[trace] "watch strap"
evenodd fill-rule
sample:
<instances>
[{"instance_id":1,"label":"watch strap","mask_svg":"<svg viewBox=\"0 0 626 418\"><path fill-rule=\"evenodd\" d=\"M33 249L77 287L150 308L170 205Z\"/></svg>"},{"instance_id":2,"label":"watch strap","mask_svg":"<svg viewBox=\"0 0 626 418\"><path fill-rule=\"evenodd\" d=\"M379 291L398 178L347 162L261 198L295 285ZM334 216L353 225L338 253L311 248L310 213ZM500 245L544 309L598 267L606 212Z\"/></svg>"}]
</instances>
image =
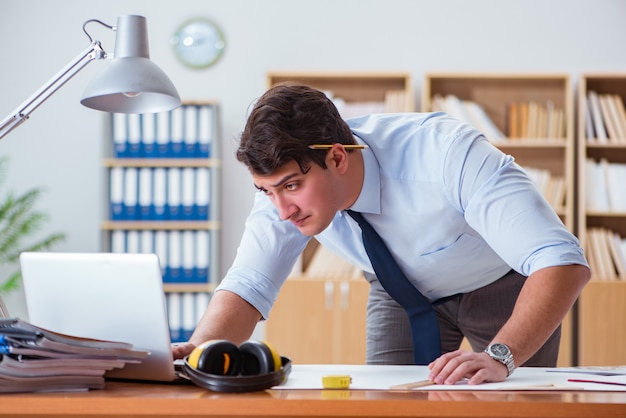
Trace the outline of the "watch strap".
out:
<instances>
[{"instance_id":1,"label":"watch strap","mask_svg":"<svg viewBox=\"0 0 626 418\"><path fill-rule=\"evenodd\" d=\"M508 355L504 356L499 356L495 354L490 350L493 344L490 344L484 351L493 359L503 364L507 369L507 377L509 377L514 371L516 367L515 366L512 353L509 347L504 344L500 343L495 343L503 346L508 350Z\"/></svg>"}]
</instances>

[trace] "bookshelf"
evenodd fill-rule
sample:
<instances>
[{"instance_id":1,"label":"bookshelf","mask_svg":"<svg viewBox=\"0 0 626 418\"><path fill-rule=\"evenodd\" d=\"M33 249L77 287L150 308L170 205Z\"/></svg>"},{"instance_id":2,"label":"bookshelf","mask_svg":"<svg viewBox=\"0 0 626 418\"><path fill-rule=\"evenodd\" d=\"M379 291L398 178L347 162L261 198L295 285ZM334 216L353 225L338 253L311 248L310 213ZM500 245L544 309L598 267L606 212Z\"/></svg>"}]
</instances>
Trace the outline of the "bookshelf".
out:
<instances>
[{"instance_id":1,"label":"bookshelf","mask_svg":"<svg viewBox=\"0 0 626 418\"><path fill-rule=\"evenodd\" d=\"M353 270L342 260L324 255L325 249L312 239L304 252L299 266L285 283L266 323L266 337L282 352L288 352L293 362L324 364L365 364L365 328L366 308L369 286L360 273ZM267 74L268 87L280 82L296 81L324 91L333 99L344 118L379 112L415 111L413 90L409 74L398 72L367 73L317 72L288 72L274 71ZM335 268L328 270L329 264ZM305 301L301 295L307 295Z\"/></svg>"},{"instance_id":2,"label":"bookshelf","mask_svg":"<svg viewBox=\"0 0 626 418\"><path fill-rule=\"evenodd\" d=\"M422 94L422 111L444 110L456 117L466 120L479 128L492 143L504 152L511 155L535 179L556 212L569 230L575 233L574 202L575 183L574 178L574 125L573 98L570 76L566 74L542 73L535 74L487 73L434 73L426 73ZM573 365L573 321L571 312L563 322L559 366Z\"/></svg>"},{"instance_id":3,"label":"bookshelf","mask_svg":"<svg viewBox=\"0 0 626 418\"><path fill-rule=\"evenodd\" d=\"M169 112L135 115L111 114L111 156L104 160L108 208L106 220L102 221L103 250L113 252L140 253L156 253L160 260L170 323L172 341L187 341L219 280L219 233L220 229L219 196L221 159L220 154L218 104L214 102L184 102L182 106Z\"/></svg>"},{"instance_id":4,"label":"bookshelf","mask_svg":"<svg viewBox=\"0 0 626 418\"><path fill-rule=\"evenodd\" d=\"M626 171L621 171L626 165L626 115L623 108L626 97L626 73L585 73L580 76L577 99L578 103L578 203L577 228L579 236L592 268L592 280L583 291L579 303L579 364L584 365L609 365L626 364L626 352L623 348L626 343L626 329L623 322L626 317L626 272L624 268L624 256L626 252L626 209L624 198L626 194Z\"/></svg>"},{"instance_id":5,"label":"bookshelf","mask_svg":"<svg viewBox=\"0 0 626 418\"><path fill-rule=\"evenodd\" d=\"M570 230L574 232L574 129L573 100L569 74L522 74L426 73L422 96L422 111L438 110L436 97L448 98L455 97L463 106L469 103L480 106L488 120L501 135L486 135L492 143L506 153L513 155L518 163L535 178L563 222ZM468 113L469 122L480 128L485 122L477 122ZM460 112L449 112L461 119ZM534 118L532 108L536 109ZM552 119L549 114L556 115Z\"/></svg>"},{"instance_id":6,"label":"bookshelf","mask_svg":"<svg viewBox=\"0 0 626 418\"><path fill-rule=\"evenodd\" d=\"M267 78L268 87L280 82L291 81L300 82L326 92L334 101L343 116L347 118L372 113L414 111L415 107L411 78L408 73L391 72L375 73L352 73L330 72L326 73L310 72L280 72L276 71L268 73Z\"/></svg>"}]
</instances>

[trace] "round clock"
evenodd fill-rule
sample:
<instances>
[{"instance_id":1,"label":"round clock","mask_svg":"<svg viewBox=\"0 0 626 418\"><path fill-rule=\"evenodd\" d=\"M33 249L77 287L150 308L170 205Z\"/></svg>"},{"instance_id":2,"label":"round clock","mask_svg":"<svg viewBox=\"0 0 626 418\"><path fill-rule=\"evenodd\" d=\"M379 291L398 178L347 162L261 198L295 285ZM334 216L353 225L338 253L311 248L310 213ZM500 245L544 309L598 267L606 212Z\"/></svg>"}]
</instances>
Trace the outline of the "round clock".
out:
<instances>
[{"instance_id":1,"label":"round clock","mask_svg":"<svg viewBox=\"0 0 626 418\"><path fill-rule=\"evenodd\" d=\"M225 48L225 42L223 34L220 28L213 22L207 19L201 18L196 18L183 23L175 33L171 40L177 57L186 65L190 67L199 69L208 67L216 63L222 55Z\"/></svg>"}]
</instances>

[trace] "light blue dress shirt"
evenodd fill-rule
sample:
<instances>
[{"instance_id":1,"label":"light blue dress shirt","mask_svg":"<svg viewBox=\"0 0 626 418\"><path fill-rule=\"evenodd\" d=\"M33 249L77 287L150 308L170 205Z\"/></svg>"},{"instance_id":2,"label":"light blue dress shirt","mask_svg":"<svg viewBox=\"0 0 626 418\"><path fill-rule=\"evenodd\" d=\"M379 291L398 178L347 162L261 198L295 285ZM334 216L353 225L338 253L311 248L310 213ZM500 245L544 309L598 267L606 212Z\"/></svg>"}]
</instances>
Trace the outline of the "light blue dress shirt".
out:
<instances>
[{"instance_id":1,"label":"light blue dress shirt","mask_svg":"<svg viewBox=\"0 0 626 418\"><path fill-rule=\"evenodd\" d=\"M524 275L529 275L542 268L556 265L587 264L578 240L569 232L533 182L512 158L493 146L477 130L442 113L403 113L372 115L349 120L348 124L359 143L369 145L362 153L365 165L365 176L362 192L351 209L361 212L383 238L405 274L426 297L433 301L446 296L472 291L495 281L512 268ZM265 194L258 193L233 264L218 288L230 290L249 302L266 318L283 282L309 239L301 234L291 222L280 220L276 209ZM363 246L359 227L351 217L340 211L326 230L315 237L322 245L365 271L374 272Z\"/></svg>"}]
</instances>

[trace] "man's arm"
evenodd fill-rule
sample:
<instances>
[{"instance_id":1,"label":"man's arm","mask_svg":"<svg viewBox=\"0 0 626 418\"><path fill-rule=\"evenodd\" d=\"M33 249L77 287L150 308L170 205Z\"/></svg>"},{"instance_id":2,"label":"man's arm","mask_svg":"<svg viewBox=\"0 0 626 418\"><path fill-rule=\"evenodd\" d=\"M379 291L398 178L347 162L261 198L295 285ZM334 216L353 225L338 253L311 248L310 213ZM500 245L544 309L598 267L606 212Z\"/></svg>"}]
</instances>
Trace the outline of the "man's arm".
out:
<instances>
[{"instance_id":1,"label":"man's arm","mask_svg":"<svg viewBox=\"0 0 626 418\"><path fill-rule=\"evenodd\" d=\"M583 288L590 278L590 270L584 265L569 265L544 268L535 272L528 277L521 291L511 316L492 341L507 344L512 352L516 366L523 364L544 344L570 310ZM469 384L477 384L485 382L503 381L507 376L507 370L505 366L484 353L474 353L459 350L443 355L429 365L430 371L430 379L439 384L453 384L463 378L469 378Z\"/></svg>"},{"instance_id":2,"label":"man's arm","mask_svg":"<svg viewBox=\"0 0 626 418\"><path fill-rule=\"evenodd\" d=\"M247 340L252 334L256 325L261 318L261 314L245 300L230 291L223 290L215 293L212 297L207 309L198 324L188 343L175 345L172 350L174 359L182 358L189 354L198 345L206 341L216 339L227 339L238 345Z\"/></svg>"}]
</instances>

